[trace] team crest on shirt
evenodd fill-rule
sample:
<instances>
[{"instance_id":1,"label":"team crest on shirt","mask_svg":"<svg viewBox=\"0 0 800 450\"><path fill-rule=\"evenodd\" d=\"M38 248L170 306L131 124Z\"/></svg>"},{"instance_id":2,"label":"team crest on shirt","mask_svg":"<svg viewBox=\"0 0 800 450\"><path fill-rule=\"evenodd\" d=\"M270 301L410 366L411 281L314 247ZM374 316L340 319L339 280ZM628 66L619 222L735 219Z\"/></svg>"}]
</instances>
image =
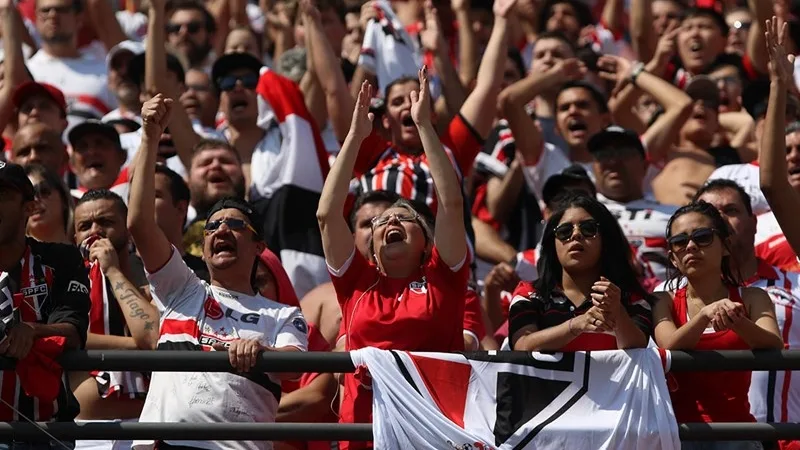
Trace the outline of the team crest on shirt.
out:
<instances>
[{"instance_id":1,"label":"team crest on shirt","mask_svg":"<svg viewBox=\"0 0 800 450\"><path fill-rule=\"evenodd\" d=\"M224 314L219 303L216 299L211 296L208 296L204 304L204 310L207 316L212 319L215 320L221 319L224 315Z\"/></svg>"},{"instance_id":2,"label":"team crest on shirt","mask_svg":"<svg viewBox=\"0 0 800 450\"><path fill-rule=\"evenodd\" d=\"M20 292L29 304L34 310L41 308L49 293L48 286L44 280L41 280L40 284L36 284L21 289Z\"/></svg>"},{"instance_id":3,"label":"team crest on shirt","mask_svg":"<svg viewBox=\"0 0 800 450\"><path fill-rule=\"evenodd\" d=\"M299 317L295 317L291 322L294 327L300 332L304 334L308 334L308 327L306 323L303 319Z\"/></svg>"},{"instance_id":4,"label":"team crest on shirt","mask_svg":"<svg viewBox=\"0 0 800 450\"><path fill-rule=\"evenodd\" d=\"M419 294L427 294L427 282L424 275L421 281L414 281L409 284L409 289L412 293Z\"/></svg>"}]
</instances>

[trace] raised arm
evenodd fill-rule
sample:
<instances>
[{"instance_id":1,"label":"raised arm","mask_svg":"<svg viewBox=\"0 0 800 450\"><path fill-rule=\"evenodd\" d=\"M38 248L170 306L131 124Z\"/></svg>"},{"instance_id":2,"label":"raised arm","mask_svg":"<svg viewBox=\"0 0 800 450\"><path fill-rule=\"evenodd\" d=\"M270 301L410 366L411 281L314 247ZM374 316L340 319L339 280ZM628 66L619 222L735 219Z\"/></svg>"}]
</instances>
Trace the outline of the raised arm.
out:
<instances>
[{"instance_id":1,"label":"raised arm","mask_svg":"<svg viewBox=\"0 0 800 450\"><path fill-rule=\"evenodd\" d=\"M676 141L681 127L691 113L693 102L687 94L661 78L642 70L634 82L635 86L653 97L666 111L647 130L642 137L650 161L655 162L664 160L672 146ZM634 69L629 61L623 58L604 54L598 61L598 65L601 69L600 76L606 79L617 82L619 87L626 83L631 81L631 74Z\"/></svg>"},{"instance_id":2,"label":"raised arm","mask_svg":"<svg viewBox=\"0 0 800 450\"><path fill-rule=\"evenodd\" d=\"M22 83L27 77L22 47L21 33L24 28L19 12L11 0L0 0L0 19L2 25L3 48L5 56L3 63L3 84L0 90L0 131L4 130L9 122L15 123L14 117L15 109L11 104L12 97L14 89Z\"/></svg>"},{"instance_id":3,"label":"raised arm","mask_svg":"<svg viewBox=\"0 0 800 450\"><path fill-rule=\"evenodd\" d=\"M145 58L145 82L147 91L152 95L160 92L175 101L179 101L180 95L178 84L182 84L185 80L175 80L178 82L170 82L167 70L167 55L165 45L166 40L165 31L166 23L165 0L151 0ZM174 117L171 117L170 134L175 143L175 148L178 156L188 173L192 157L191 150L200 142L200 137L194 132L191 121L183 108L174 108Z\"/></svg>"},{"instance_id":4,"label":"raised arm","mask_svg":"<svg viewBox=\"0 0 800 450\"><path fill-rule=\"evenodd\" d=\"M158 144L162 133L169 122L173 101L159 93L142 105L143 132L141 143L135 158L135 169L130 185L130 194L127 224L145 268L150 273L154 273L163 267L170 259L172 252L172 245L155 221L155 167L157 159Z\"/></svg>"},{"instance_id":5,"label":"raised arm","mask_svg":"<svg viewBox=\"0 0 800 450\"><path fill-rule=\"evenodd\" d=\"M785 113L787 98L787 91L793 82L794 56L787 54L785 46L788 25L784 23L779 31L776 18L774 16L766 25L766 37L769 56L770 88L768 106L759 154L760 182L761 188L787 240L795 253L800 253L800 217L797 213L800 209L800 194L789 184L787 176L788 171L785 156Z\"/></svg>"},{"instance_id":6,"label":"raised arm","mask_svg":"<svg viewBox=\"0 0 800 450\"><path fill-rule=\"evenodd\" d=\"M762 74L767 73L769 58L766 46L766 41L763 26L769 20L773 13L773 1L769 0L748 0L748 7L753 16L752 24L750 29L746 46L747 57L749 57L753 69Z\"/></svg>"},{"instance_id":7,"label":"raised arm","mask_svg":"<svg viewBox=\"0 0 800 450\"><path fill-rule=\"evenodd\" d=\"M425 23L425 28L420 35L422 44L425 49L432 52L434 57L434 66L439 76L442 88L442 95L436 103L436 111L440 118L440 124L446 125L464 103L466 97L466 93L451 59L447 43L444 38L441 25L438 16L438 12L434 7L431 0L426 0L424 5ZM441 118L448 118L442 121Z\"/></svg>"},{"instance_id":8,"label":"raised arm","mask_svg":"<svg viewBox=\"0 0 800 450\"><path fill-rule=\"evenodd\" d=\"M494 6L495 21L491 36L484 53L479 69L475 88L467 98L459 111L464 118L482 138L486 137L493 126L496 110L486 106L495 105L499 93L505 66L508 29L508 22L507 15L510 14L516 0L495 0Z\"/></svg>"},{"instance_id":9,"label":"raised arm","mask_svg":"<svg viewBox=\"0 0 800 450\"><path fill-rule=\"evenodd\" d=\"M424 151L427 158L437 195L438 203L434 235L434 242L443 261L450 267L455 267L465 262L467 249L464 222L464 212L461 185L451 161L445 152L430 118L431 113L430 94L427 75L427 67L423 66L419 71L420 92L411 92L411 115L419 131Z\"/></svg>"},{"instance_id":10,"label":"raised arm","mask_svg":"<svg viewBox=\"0 0 800 450\"><path fill-rule=\"evenodd\" d=\"M361 86L352 117L352 124L339 153L326 179L321 194L317 214L317 218L321 233L323 246L326 262L331 269L338 270L344 265L354 252L354 239L343 214L349 190L349 186L359 149L364 139L371 133L372 127L373 114L369 112L369 107L371 95L371 85L365 81Z\"/></svg>"},{"instance_id":11,"label":"raised arm","mask_svg":"<svg viewBox=\"0 0 800 450\"><path fill-rule=\"evenodd\" d=\"M458 28L458 60L459 64L458 73L462 86L468 90L477 75L479 58L477 40L472 27L467 25L471 23L470 12L470 2L467 0L451 0L451 8L455 16L456 22L460 25Z\"/></svg>"},{"instance_id":12,"label":"raised arm","mask_svg":"<svg viewBox=\"0 0 800 450\"><path fill-rule=\"evenodd\" d=\"M340 58L335 55L331 44L327 41L322 25L319 11L313 5L310 0L304 0L301 4L306 33L306 39L311 57L313 69L324 93L327 111L337 138L341 141L347 136L351 122L354 103L354 99L349 90L341 68Z\"/></svg>"},{"instance_id":13,"label":"raised arm","mask_svg":"<svg viewBox=\"0 0 800 450\"><path fill-rule=\"evenodd\" d=\"M637 55L638 59L645 61L650 59L653 55L655 51L658 39L653 24L651 0L632 0L630 6L630 30L632 46Z\"/></svg>"}]
</instances>

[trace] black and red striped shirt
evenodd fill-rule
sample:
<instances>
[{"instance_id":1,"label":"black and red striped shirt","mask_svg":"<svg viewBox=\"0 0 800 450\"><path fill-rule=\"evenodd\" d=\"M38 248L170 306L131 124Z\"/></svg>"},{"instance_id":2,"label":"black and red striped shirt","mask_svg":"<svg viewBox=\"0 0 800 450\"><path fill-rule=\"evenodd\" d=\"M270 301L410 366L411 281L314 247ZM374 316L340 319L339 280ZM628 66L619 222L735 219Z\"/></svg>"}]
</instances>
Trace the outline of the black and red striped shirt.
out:
<instances>
[{"instance_id":1,"label":"black and red striped shirt","mask_svg":"<svg viewBox=\"0 0 800 450\"><path fill-rule=\"evenodd\" d=\"M25 252L17 265L8 272L0 272L0 317L8 317L16 307L19 311L23 322L46 324L69 323L76 327L81 340L81 348L85 347L90 305L87 273L78 249L74 246L52 243L43 243L28 237ZM64 373L57 400L51 403L27 396L21 387L20 380L15 371L0 372L0 421L24 420L22 415L35 421L72 421L79 411L79 404L70 390ZM13 405L14 411L5 404Z\"/></svg>"}]
</instances>

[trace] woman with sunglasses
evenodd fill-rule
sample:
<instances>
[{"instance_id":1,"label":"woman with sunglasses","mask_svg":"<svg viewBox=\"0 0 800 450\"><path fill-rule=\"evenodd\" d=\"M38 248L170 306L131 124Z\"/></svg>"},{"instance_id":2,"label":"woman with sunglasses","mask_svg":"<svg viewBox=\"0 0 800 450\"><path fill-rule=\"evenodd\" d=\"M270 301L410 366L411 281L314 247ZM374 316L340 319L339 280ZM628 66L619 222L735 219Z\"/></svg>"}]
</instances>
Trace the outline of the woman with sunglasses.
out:
<instances>
[{"instance_id":1,"label":"woman with sunglasses","mask_svg":"<svg viewBox=\"0 0 800 450\"><path fill-rule=\"evenodd\" d=\"M677 286L676 279L682 277L685 281L684 286L673 291L656 293L658 299L654 308L655 340L660 347L667 349L694 350L777 349L784 347L778 329L772 303L766 292L758 288L741 287L741 277L732 270L729 239L730 233L727 224L713 205L700 201L691 203L677 210L669 220L667 230L669 258L677 270L666 286ZM749 408L748 395L751 376L749 372L680 373L670 374L669 381L673 406L678 422L755 422ZM747 444L716 443L714 448L761 448L755 442ZM684 443L684 448L694 448L692 443Z\"/></svg>"},{"instance_id":2,"label":"woman with sunglasses","mask_svg":"<svg viewBox=\"0 0 800 450\"><path fill-rule=\"evenodd\" d=\"M361 86L348 135L324 185L317 213L326 260L341 309L346 351L370 346L386 349L447 352L464 350L463 323L468 276L466 236L460 183L430 119L431 109L427 70L424 66L419 72L420 92L411 92L411 116L419 132L438 198L434 233L407 200L400 200L373 219L370 243L371 262L355 249L353 235L343 215L351 178L361 142L371 133L373 115L369 111L371 86L366 82ZM361 368L354 374L345 374L339 422L371 422L371 399L369 375ZM367 444L343 442L342 448L364 448Z\"/></svg>"},{"instance_id":3,"label":"woman with sunglasses","mask_svg":"<svg viewBox=\"0 0 800 450\"><path fill-rule=\"evenodd\" d=\"M72 199L63 183L58 176L39 164L32 164L25 167L25 171L34 187L36 204L34 212L30 217L27 224L27 234L32 237L42 242L73 244L68 231L71 227L73 205Z\"/></svg>"},{"instance_id":4,"label":"woman with sunglasses","mask_svg":"<svg viewBox=\"0 0 800 450\"><path fill-rule=\"evenodd\" d=\"M650 297L639 282L631 263L631 251L628 242L614 217L599 201L584 194L571 194L563 200L561 207L547 221L543 234L538 268L540 276L534 283L520 282L515 291L509 314L509 328L510 344L513 350L536 351L559 351L604 350L645 347L652 330Z\"/></svg>"}]
</instances>

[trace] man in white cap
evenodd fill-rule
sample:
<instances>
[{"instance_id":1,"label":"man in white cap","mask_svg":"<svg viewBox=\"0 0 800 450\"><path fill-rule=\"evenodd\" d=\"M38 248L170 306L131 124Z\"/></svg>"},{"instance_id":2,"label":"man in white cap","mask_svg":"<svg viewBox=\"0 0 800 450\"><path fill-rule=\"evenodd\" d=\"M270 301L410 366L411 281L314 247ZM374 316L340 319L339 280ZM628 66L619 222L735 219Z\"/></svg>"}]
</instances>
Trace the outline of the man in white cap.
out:
<instances>
[{"instance_id":1,"label":"man in white cap","mask_svg":"<svg viewBox=\"0 0 800 450\"><path fill-rule=\"evenodd\" d=\"M106 56L106 64L108 72L108 87L118 101L118 108L111 111L101 119L105 122L121 119L133 119L140 123L139 114L141 109L140 94L140 87L129 73L130 62L136 56L144 53L145 48L143 43L129 40L121 42L112 48Z\"/></svg>"}]
</instances>

